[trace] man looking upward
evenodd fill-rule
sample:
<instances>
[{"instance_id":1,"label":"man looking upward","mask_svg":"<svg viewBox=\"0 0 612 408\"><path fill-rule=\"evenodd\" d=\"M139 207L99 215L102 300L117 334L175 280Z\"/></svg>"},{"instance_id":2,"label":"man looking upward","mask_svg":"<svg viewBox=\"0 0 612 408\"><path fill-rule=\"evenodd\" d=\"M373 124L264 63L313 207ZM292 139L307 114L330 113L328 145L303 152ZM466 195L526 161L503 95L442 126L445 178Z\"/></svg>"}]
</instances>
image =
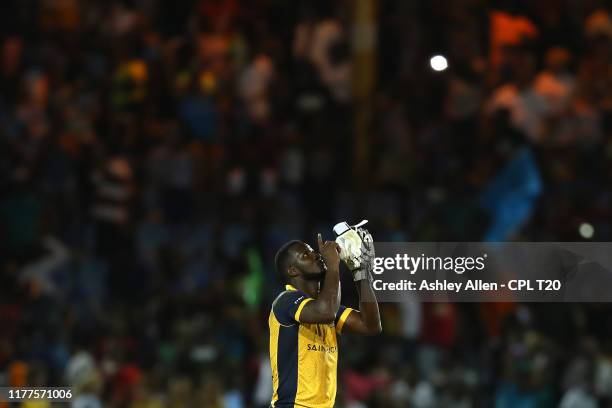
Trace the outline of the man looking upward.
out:
<instances>
[{"instance_id":1,"label":"man looking upward","mask_svg":"<svg viewBox=\"0 0 612 408\"><path fill-rule=\"evenodd\" d=\"M274 258L277 271L287 284L286 289L273 302L269 317L270 339L270 354L273 382L272 408L292 407L330 408L334 406L337 384L338 345L336 335L342 333L351 333L367 335L379 334L382 330L377 302L369 280L374 253L372 240L366 230L362 229L369 237L369 250L361 268L353 272L360 296L360 310L354 310L340 305L339 277L340 248L335 241L323 241L318 233L318 253L306 243L297 240L288 242L281 247Z\"/></svg>"}]
</instances>

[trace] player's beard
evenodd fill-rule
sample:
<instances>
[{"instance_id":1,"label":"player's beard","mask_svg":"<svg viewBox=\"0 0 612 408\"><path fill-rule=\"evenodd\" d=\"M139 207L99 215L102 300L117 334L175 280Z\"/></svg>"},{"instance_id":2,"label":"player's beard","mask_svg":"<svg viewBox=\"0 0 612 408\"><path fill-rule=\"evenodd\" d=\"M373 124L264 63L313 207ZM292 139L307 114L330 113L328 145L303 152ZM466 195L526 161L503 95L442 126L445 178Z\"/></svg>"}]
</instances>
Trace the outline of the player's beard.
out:
<instances>
[{"instance_id":1,"label":"player's beard","mask_svg":"<svg viewBox=\"0 0 612 408\"><path fill-rule=\"evenodd\" d=\"M321 271L311 272L303 272L302 276L303 276L305 280L314 281L321 281L323 280L325 275L325 271L323 270L319 270Z\"/></svg>"},{"instance_id":2,"label":"player's beard","mask_svg":"<svg viewBox=\"0 0 612 408\"><path fill-rule=\"evenodd\" d=\"M327 270L327 268L323 260L319 259L318 263L319 269L318 271L308 272L307 271L303 271L303 276L306 280L323 282L325 277L325 274Z\"/></svg>"}]
</instances>

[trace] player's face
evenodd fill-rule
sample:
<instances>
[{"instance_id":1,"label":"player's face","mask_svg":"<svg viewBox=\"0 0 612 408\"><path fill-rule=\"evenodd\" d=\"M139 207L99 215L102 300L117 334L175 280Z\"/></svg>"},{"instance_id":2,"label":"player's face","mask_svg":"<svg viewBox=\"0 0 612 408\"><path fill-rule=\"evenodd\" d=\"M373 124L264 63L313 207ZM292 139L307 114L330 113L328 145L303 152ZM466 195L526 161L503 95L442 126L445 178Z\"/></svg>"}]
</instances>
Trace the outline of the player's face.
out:
<instances>
[{"instance_id":1,"label":"player's face","mask_svg":"<svg viewBox=\"0 0 612 408\"><path fill-rule=\"evenodd\" d=\"M320 280L327 269L325 264L320 254L314 250L311 246L305 243L301 243L296 249L296 262L295 266L301 271L304 278L311 280Z\"/></svg>"}]
</instances>

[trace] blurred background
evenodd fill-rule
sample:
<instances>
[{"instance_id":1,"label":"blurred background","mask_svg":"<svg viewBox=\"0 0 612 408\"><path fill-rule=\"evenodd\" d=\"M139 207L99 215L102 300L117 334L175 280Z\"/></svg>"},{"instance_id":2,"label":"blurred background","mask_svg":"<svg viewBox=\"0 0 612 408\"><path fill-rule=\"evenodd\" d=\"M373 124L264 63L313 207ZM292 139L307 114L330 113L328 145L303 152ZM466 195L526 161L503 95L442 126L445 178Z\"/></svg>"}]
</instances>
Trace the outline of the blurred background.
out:
<instances>
[{"instance_id":1,"label":"blurred background","mask_svg":"<svg viewBox=\"0 0 612 408\"><path fill-rule=\"evenodd\" d=\"M267 318L271 302L280 289L273 267L273 254L284 241L295 238L313 242L318 231L331 238L331 228L337 221L368 219L376 241L608 241L612 239L612 68L612 16L609 2L594 0L489 1L485 0L336 0L332 1L232 0L4 0L0 20L0 385L71 385L77 394L74 407L174 407L267 408L271 395ZM341 339L338 408L415 407L612 407L612 307L607 304L423 304L416 302L381 305L384 331L382 337ZM355 305L351 280L343 280L344 304ZM23 407L49 407L48 403L29 404Z\"/></svg>"}]
</instances>

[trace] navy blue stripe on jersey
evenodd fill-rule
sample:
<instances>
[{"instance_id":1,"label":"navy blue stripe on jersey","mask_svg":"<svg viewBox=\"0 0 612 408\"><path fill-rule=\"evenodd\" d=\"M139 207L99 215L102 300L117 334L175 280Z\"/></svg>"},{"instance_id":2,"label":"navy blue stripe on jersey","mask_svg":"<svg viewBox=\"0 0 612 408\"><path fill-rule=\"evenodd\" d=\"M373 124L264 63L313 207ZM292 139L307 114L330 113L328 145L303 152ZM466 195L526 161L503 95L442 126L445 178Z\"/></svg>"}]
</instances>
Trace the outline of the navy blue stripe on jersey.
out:
<instances>
[{"instance_id":1,"label":"navy blue stripe on jersey","mask_svg":"<svg viewBox=\"0 0 612 408\"><path fill-rule=\"evenodd\" d=\"M298 337L299 325L294 325L289 327L285 327L281 326L279 330L278 347L277 355L279 358L277 362L279 379L278 392L278 399L275 404L275 407L283 407L288 406L293 407L295 400L297 391L298 365Z\"/></svg>"},{"instance_id":2,"label":"navy blue stripe on jersey","mask_svg":"<svg viewBox=\"0 0 612 408\"><path fill-rule=\"evenodd\" d=\"M274 302L272 308L275 315L280 324L285 326L297 323L294 318L296 312L302 302L309 298L304 292L294 290L290 290L280 294Z\"/></svg>"}]
</instances>

